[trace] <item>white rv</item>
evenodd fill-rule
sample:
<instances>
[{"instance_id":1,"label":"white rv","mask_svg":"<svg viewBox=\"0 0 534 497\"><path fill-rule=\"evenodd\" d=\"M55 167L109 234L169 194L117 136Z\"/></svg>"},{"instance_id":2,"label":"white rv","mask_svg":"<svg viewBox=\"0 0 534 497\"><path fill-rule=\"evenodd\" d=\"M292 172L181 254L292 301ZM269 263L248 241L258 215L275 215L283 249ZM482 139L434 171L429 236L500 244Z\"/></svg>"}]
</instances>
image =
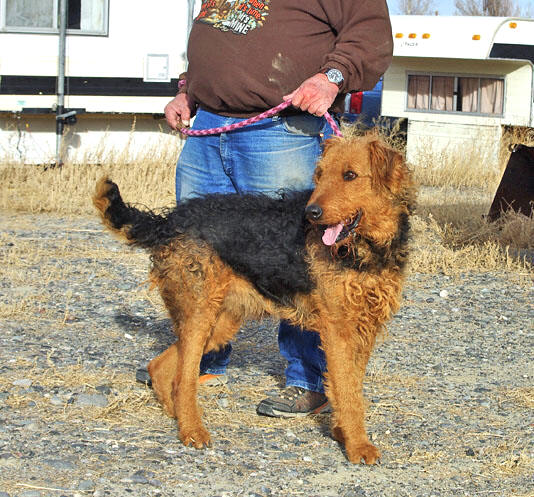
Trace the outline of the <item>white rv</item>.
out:
<instances>
[{"instance_id":1,"label":"white rv","mask_svg":"<svg viewBox=\"0 0 534 497\"><path fill-rule=\"evenodd\" d=\"M534 83L533 74L534 52L534 19L490 17L393 16L394 56L392 64L384 76L381 115L408 119L407 158L411 163L419 163L424 155L429 153L447 155L462 147L466 142L477 145L491 161L496 163L503 126L534 127Z\"/></svg>"},{"instance_id":2,"label":"white rv","mask_svg":"<svg viewBox=\"0 0 534 497\"><path fill-rule=\"evenodd\" d=\"M65 60L64 109L69 114L65 136L66 156L71 159L86 158L99 149L120 149L128 145L133 153L148 143L176 144L176 138L169 135L167 126L161 118L164 106L177 92L178 76L185 69L186 45L194 0L159 0L155 2L142 2L127 0L69 0L68 6ZM58 22L59 0L0 0L0 160L15 160L27 163L46 163L54 161L56 142L56 119L59 33Z\"/></svg>"}]
</instances>

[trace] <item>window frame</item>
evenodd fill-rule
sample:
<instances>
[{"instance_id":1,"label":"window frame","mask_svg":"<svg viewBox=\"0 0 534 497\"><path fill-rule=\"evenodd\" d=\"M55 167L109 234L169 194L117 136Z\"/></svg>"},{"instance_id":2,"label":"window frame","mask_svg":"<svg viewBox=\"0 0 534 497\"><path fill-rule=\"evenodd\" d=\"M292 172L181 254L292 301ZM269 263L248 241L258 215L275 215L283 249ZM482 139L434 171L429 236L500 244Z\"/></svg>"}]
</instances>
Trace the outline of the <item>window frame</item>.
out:
<instances>
[{"instance_id":1,"label":"window frame","mask_svg":"<svg viewBox=\"0 0 534 497\"><path fill-rule=\"evenodd\" d=\"M507 84L505 75L483 74L470 74L449 73L431 72L409 71L406 74L406 87L405 112L426 113L435 113L453 115L478 116L483 117L502 118L505 114L505 107L506 101L505 97ZM433 77L454 77L453 109L457 109L457 102L459 94L459 80L462 78L478 78L477 109L481 109L481 79L490 79L501 80L503 84L502 112L497 114L478 112L468 112L456 110L436 110L431 108L432 103L432 91ZM409 93L408 91L410 76L426 76L430 77L428 99L428 109L417 109L408 107Z\"/></svg>"},{"instance_id":2,"label":"window frame","mask_svg":"<svg viewBox=\"0 0 534 497\"><path fill-rule=\"evenodd\" d=\"M7 19L7 0L0 0L0 33L27 34L51 34L55 35L59 34L58 18L59 16L59 0L53 0L53 27L49 28L43 27L29 27L17 26L11 27L6 25ZM109 32L109 16L110 0L104 0L104 13L102 30L97 30L67 29L67 34L77 36L108 36Z\"/></svg>"}]
</instances>

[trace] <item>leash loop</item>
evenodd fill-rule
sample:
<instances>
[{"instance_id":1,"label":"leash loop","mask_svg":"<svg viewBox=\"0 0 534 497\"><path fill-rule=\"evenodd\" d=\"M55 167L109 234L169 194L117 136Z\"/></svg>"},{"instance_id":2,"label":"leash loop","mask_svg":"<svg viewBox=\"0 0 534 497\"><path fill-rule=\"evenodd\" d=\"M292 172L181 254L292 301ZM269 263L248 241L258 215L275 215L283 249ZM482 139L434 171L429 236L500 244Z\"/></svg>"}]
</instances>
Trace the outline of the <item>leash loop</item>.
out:
<instances>
[{"instance_id":1,"label":"leash loop","mask_svg":"<svg viewBox=\"0 0 534 497\"><path fill-rule=\"evenodd\" d=\"M261 120L275 115L291 105L291 100L283 102L277 106L270 109L258 115L237 123L221 127L199 130L193 130L189 128L181 128L180 133L190 136L204 136L223 133L235 130L257 122ZM337 124L330 114L327 111L324 115L324 117L331 127L335 135L341 137L342 135Z\"/></svg>"}]
</instances>

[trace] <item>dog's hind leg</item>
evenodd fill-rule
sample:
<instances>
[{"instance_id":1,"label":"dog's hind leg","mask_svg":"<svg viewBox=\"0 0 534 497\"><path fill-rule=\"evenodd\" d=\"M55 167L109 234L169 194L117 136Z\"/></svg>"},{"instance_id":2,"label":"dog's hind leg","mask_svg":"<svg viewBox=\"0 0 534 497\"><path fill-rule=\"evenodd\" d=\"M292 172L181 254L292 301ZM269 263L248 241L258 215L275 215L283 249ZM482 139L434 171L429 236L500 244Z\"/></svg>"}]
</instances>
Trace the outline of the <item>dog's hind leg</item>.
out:
<instances>
[{"instance_id":1,"label":"dog's hind leg","mask_svg":"<svg viewBox=\"0 0 534 497\"><path fill-rule=\"evenodd\" d=\"M174 405L172 397L172 381L176 374L178 362L178 342L175 342L162 353L150 361L147 368L152 381L152 388L167 414L172 417L176 417L174 410Z\"/></svg>"},{"instance_id":2,"label":"dog's hind leg","mask_svg":"<svg viewBox=\"0 0 534 497\"><path fill-rule=\"evenodd\" d=\"M192 445L196 448L202 448L210 445L210 435L202 423L200 410L197 400L199 367L202 355L209 336L215 323L216 315L209 307L191 313L180 323L179 338L177 345L177 359L176 372L172 382L172 395L175 414L178 420L179 432L179 438L187 446Z\"/></svg>"},{"instance_id":3,"label":"dog's hind leg","mask_svg":"<svg viewBox=\"0 0 534 497\"><path fill-rule=\"evenodd\" d=\"M363 380L373 344L355 343L349 331L350 324L344 322L330 323L326 330L320 334L327 361L327 395L332 404L334 411L332 427L333 436L345 446L347 458L354 463L360 463L362 459L368 464L375 464L380 456L379 450L370 443L366 432L364 418Z\"/></svg>"},{"instance_id":4,"label":"dog's hind leg","mask_svg":"<svg viewBox=\"0 0 534 497\"><path fill-rule=\"evenodd\" d=\"M176 374L178 365L178 342L175 342L159 355L150 361L148 368L152 383L152 388L167 414L172 417L176 417L174 410L174 403L172 395L173 384L173 380ZM230 341L240 328L241 320L238 319L226 312L222 312L218 317L212 332L204 348L204 353L217 349Z\"/></svg>"}]
</instances>

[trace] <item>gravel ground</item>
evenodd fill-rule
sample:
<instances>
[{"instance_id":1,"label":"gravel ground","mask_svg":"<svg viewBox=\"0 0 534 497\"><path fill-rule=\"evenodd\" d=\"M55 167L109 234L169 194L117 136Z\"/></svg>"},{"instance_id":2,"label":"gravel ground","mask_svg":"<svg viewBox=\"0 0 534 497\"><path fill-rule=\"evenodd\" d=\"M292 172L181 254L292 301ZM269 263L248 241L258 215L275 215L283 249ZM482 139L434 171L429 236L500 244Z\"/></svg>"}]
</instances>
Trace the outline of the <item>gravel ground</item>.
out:
<instances>
[{"instance_id":1,"label":"gravel ground","mask_svg":"<svg viewBox=\"0 0 534 497\"><path fill-rule=\"evenodd\" d=\"M149 261L142 251L129 251L103 232L95 219L0 213L0 321L0 497L77 496L148 496L261 497L482 496L534 496L533 282L516 274L469 273L453 278L442 275L411 274L406 282L404 304L372 358L366 384L369 432L383 454L379 467L352 466L328 433L328 415L298 420L279 420L255 415L256 402L281 385L284 365L277 352L274 322L251 323L239 333L226 387L205 387L200 391L206 422L213 436L213 448L203 451L183 447L177 439L175 422L164 415L149 388L135 381L135 371L174 341L158 296L144 282Z\"/></svg>"}]
</instances>

